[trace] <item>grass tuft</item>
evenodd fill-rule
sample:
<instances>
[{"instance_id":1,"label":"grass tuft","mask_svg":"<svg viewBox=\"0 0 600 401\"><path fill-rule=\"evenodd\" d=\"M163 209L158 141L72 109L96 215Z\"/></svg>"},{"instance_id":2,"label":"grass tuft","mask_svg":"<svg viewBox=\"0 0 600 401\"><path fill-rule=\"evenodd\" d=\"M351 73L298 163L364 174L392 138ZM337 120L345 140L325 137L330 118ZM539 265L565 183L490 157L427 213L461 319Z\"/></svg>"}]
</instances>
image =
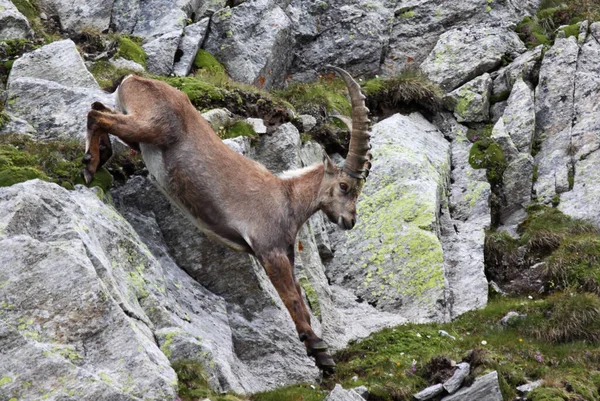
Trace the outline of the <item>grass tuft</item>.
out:
<instances>
[{"instance_id":1,"label":"grass tuft","mask_svg":"<svg viewBox=\"0 0 600 401\"><path fill-rule=\"evenodd\" d=\"M415 69L407 69L395 76L387 79L377 78L366 81L362 86L363 91L367 97L367 105L374 114L384 114L389 110L396 110L413 106L419 107L431 112L437 112L442 108L443 102L443 94L439 87L429 80L426 75Z\"/></svg>"},{"instance_id":2,"label":"grass tuft","mask_svg":"<svg viewBox=\"0 0 600 401\"><path fill-rule=\"evenodd\" d=\"M344 82L340 79L335 79L328 77L315 82L307 84L303 83L293 83L283 90L274 91L275 96L288 102L301 114L305 113L326 116L330 113L337 112L343 115L351 116L351 106L347 96L347 90Z\"/></svg>"},{"instance_id":3,"label":"grass tuft","mask_svg":"<svg viewBox=\"0 0 600 401\"><path fill-rule=\"evenodd\" d=\"M569 288L575 288L581 291L591 292L600 295L600 237L596 234L581 234L577 235L569 235L563 238L559 246L547 260L546 269L546 273L552 285L562 289Z\"/></svg>"}]
</instances>

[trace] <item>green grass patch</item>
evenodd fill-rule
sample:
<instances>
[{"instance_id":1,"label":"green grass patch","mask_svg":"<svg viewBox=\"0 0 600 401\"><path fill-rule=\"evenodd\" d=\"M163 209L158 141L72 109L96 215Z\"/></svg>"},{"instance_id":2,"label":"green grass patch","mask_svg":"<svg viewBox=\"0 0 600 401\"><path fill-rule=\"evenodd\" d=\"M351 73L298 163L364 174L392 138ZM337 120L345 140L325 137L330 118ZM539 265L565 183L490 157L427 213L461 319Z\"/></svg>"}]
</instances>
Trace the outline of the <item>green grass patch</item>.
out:
<instances>
[{"instance_id":1,"label":"green grass patch","mask_svg":"<svg viewBox=\"0 0 600 401\"><path fill-rule=\"evenodd\" d=\"M250 401L323 401L328 393L315 385L302 384L300 385L290 386L266 392L256 394L250 397Z\"/></svg>"},{"instance_id":2,"label":"green grass patch","mask_svg":"<svg viewBox=\"0 0 600 401\"><path fill-rule=\"evenodd\" d=\"M159 78L185 93L189 98L191 102L196 108L201 109L210 108L210 104L218 103L224 101L225 97L224 91L209 83L201 81L192 77L174 77L170 78Z\"/></svg>"},{"instance_id":3,"label":"green grass patch","mask_svg":"<svg viewBox=\"0 0 600 401\"><path fill-rule=\"evenodd\" d=\"M225 74L225 69L217 60L213 55L204 49L200 49L196 55L194 61L194 66L198 69L203 69L215 74Z\"/></svg>"},{"instance_id":4,"label":"green grass patch","mask_svg":"<svg viewBox=\"0 0 600 401\"><path fill-rule=\"evenodd\" d=\"M575 288L582 291L592 292L596 294L600 295L600 236L596 233L584 233L577 235L568 235L562 238L558 247L547 260L546 270L548 275L548 279L553 287L564 288Z\"/></svg>"},{"instance_id":5,"label":"green grass patch","mask_svg":"<svg viewBox=\"0 0 600 401\"><path fill-rule=\"evenodd\" d=\"M218 394L212 391L209 387L207 379L202 366L197 362L190 360L184 360L173 363L172 366L177 374L179 387L178 390L181 401L195 401L200 399L209 398L216 401L241 401L245 399L232 394Z\"/></svg>"},{"instance_id":6,"label":"green grass patch","mask_svg":"<svg viewBox=\"0 0 600 401\"><path fill-rule=\"evenodd\" d=\"M313 83L294 83L284 90L275 91L274 94L277 98L282 99L291 104L300 113L312 113L321 115L325 115L335 111L343 115L351 116L351 106L347 96L347 89L343 80L326 78Z\"/></svg>"},{"instance_id":7,"label":"green grass patch","mask_svg":"<svg viewBox=\"0 0 600 401\"><path fill-rule=\"evenodd\" d=\"M414 69L406 69L397 75L390 78L376 78L365 81L361 86L363 91L367 97L367 106L376 114L378 110L387 109L397 110L403 108L414 106L433 112L439 111L442 107L442 103L443 94L439 87L429 80L426 75L419 71Z\"/></svg>"}]
</instances>

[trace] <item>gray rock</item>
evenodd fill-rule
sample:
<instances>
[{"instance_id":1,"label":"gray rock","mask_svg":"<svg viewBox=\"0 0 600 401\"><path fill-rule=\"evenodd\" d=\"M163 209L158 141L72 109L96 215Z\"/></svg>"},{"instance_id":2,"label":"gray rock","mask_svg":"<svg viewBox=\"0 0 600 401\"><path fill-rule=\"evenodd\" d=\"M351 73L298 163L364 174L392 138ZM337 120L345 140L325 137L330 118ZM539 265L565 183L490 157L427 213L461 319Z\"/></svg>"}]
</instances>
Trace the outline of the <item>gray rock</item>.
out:
<instances>
[{"instance_id":1,"label":"gray rock","mask_svg":"<svg viewBox=\"0 0 600 401\"><path fill-rule=\"evenodd\" d=\"M94 89L99 89L98 85L91 73L87 70L83 61L73 41L69 39L51 43L31 52L25 54L14 62L7 83L7 88L10 89L13 82L21 78L37 78L54 82L69 87L76 87Z\"/></svg>"},{"instance_id":2,"label":"gray rock","mask_svg":"<svg viewBox=\"0 0 600 401\"><path fill-rule=\"evenodd\" d=\"M360 395L364 400L368 400L369 395L369 391L367 387L365 386L358 386L360 387L353 388L353 391Z\"/></svg>"},{"instance_id":3,"label":"gray rock","mask_svg":"<svg viewBox=\"0 0 600 401\"><path fill-rule=\"evenodd\" d=\"M448 393L452 394L456 392L461 386L465 378L469 375L470 371L470 364L465 362L457 364L456 369L452 377L443 383L443 387Z\"/></svg>"},{"instance_id":4,"label":"gray rock","mask_svg":"<svg viewBox=\"0 0 600 401\"><path fill-rule=\"evenodd\" d=\"M148 72L159 75L169 75L173 70L174 59L180 40L183 30L174 30L163 35L147 43L143 44L142 48L146 52L147 58L146 64Z\"/></svg>"},{"instance_id":5,"label":"gray rock","mask_svg":"<svg viewBox=\"0 0 600 401\"><path fill-rule=\"evenodd\" d=\"M9 113L5 113L9 118L8 122L5 122L0 130L0 134L8 134L12 133L23 134L32 136L36 134L35 128L25 120L14 116Z\"/></svg>"},{"instance_id":6,"label":"gray rock","mask_svg":"<svg viewBox=\"0 0 600 401\"><path fill-rule=\"evenodd\" d=\"M503 117L497 121L492 130L492 134L490 138L495 142L500 145L503 152L504 157L507 163L510 163L516 159L519 155L519 151L513 141L506 129Z\"/></svg>"},{"instance_id":7,"label":"gray rock","mask_svg":"<svg viewBox=\"0 0 600 401\"><path fill-rule=\"evenodd\" d=\"M323 66L330 64L346 68L352 75L374 75L380 72L381 58L387 48L393 13L381 0L368 1L350 0L333 0L324 2L308 2L301 0L292 0L285 10L292 22L291 29L297 44L294 49L294 61L291 65L290 73L295 81L314 81L318 75L324 73Z\"/></svg>"},{"instance_id":8,"label":"gray rock","mask_svg":"<svg viewBox=\"0 0 600 401\"><path fill-rule=\"evenodd\" d=\"M222 128L229 126L233 123L233 114L229 110L222 108L218 109L213 109L202 113L202 116L208 121L215 132L218 132Z\"/></svg>"},{"instance_id":9,"label":"gray rock","mask_svg":"<svg viewBox=\"0 0 600 401\"><path fill-rule=\"evenodd\" d=\"M371 143L374 163L357 204L357 226L351 231L336 234L332 241L336 250L335 257L327 267L327 273L332 283L352 291L357 296L385 311L392 311L412 321L444 321L447 311L440 307L440 302L445 302L445 274L443 261L444 257L437 223L446 181L449 177L449 145L441 133L421 116L415 113L410 116L395 115L373 126Z\"/></svg>"},{"instance_id":10,"label":"gray rock","mask_svg":"<svg viewBox=\"0 0 600 401\"><path fill-rule=\"evenodd\" d=\"M259 161L272 172L277 174L287 170L301 168L302 164L300 156L300 149L301 145L300 134L296 127L289 122L278 127L276 131L270 135L262 135L258 144L254 150L252 158Z\"/></svg>"},{"instance_id":11,"label":"gray rock","mask_svg":"<svg viewBox=\"0 0 600 401\"><path fill-rule=\"evenodd\" d=\"M472 386L463 388L451 395L444 397L441 401L503 401L503 399L498 380L498 373L495 371L477 378Z\"/></svg>"},{"instance_id":12,"label":"gray rock","mask_svg":"<svg viewBox=\"0 0 600 401\"><path fill-rule=\"evenodd\" d=\"M505 226L511 231L515 233L518 225L527 217L526 208L531 201L531 195L533 171L533 157L527 153L520 153L515 160L509 163L503 174L503 187L506 203L502 205L500 212L500 223Z\"/></svg>"},{"instance_id":13,"label":"gray rock","mask_svg":"<svg viewBox=\"0 0 600 401\"><path fill-rule=\"evenodd\" d=\"M522 319L526 317L526 316L514 311L510 311L500 320L500 324L503 326L510 326L512 322L513 322L518 319Z\"/></svg>"},{"instance_id":14,"label":"gray rock","mask_svg":"<svg viewBox=\"0 0 600 401\"><path fill-rule=\"evenodd\" d=\"M325 399L325 401L364 401L364 398L362 397L352 389L348 390L343 389L342 385L336 384L336 385L329 395Z\"/></svg>"},{"instance_id":15,"label":"gray rock","mask_svg":"<svg viewBox=\"0 0 600 401\"><path fill-rule=\"evenodd\" d=\"M575 76L574 107L570 142L565 152L571 155L573 182L572 190L561 195L561 203L559 207L563 212L575 217L585 219L600 225L599 208L596 201L600 190L597 177L593 172L598 169L600 141L596 134L600 129L600 116L596 105L600 102L600 69L594 61L600 54L600 23L593 23L590 27L590 32L582 46L577 63Z\"/></svg>"},{"instance_id":16,"label":"gray rock","mask_svg":"<svg viewBox=\"0 0 600 401\"><path fill-rule=\"evenodd\" d=\"M120 69L125 69L141 73L145 72L145 68L141 65L137 63L134 61L126 59L120 57L116 59L111 59L109 60L110 64Z\"/></svg>"},{"instance_id":17,"label":"gray rock","mask_svg":"<svg viewBox=\"0 0 600 401\"><path fill-rule=\"evenodd\" d=\"M32 78L11 79L7 98L6 111L17 118L27 121L36 131L36 136L43 138L73 138L84 139L86 134L86 117L92 103L96 101L100 101L109 107L114 107L114 96L99 90L77 87L68 87L55 82Z\"/></svg>"},{"instance_id":18,"label":"gray rock","mask_svg":"<svg viewBox=\"0 0 600 401\"><path fill-rule=\"evenodd\" d=\"M248 137L242 136L223 140L223 142L233 150L240 154L246 156L251 153L251 139Z\"/></svg>"},{"instance_id":19,"label":"gray rock","mask_svg":"<svg viewBox=\"0 0 600 401\"><path fill-rule=\"evenodd\" d=\"M517 387L516 389L522 394L526 394L530 392L544 384L544 380L541 379L536 381L525 384Z\"/></svg>"},{"instance_id":20,"label":"gray rock","mask_svg":"<svg viewBox=\"0 0 600 401\"><path fill-rule=\"evenodd\" d=\"M251 125L256 133L260 135L263 135L267 133L267 128L262 119L258 118L246 118L245 122Z\"/></svg>"},{"instance_id":21,"label":"gray rock","mask_svg":"<svg viewBox=\"0 0 600 401\"><path fill-rule=\"evenodd\" d=\"M203 41L208 31L209 19L206 18L198 22L187 26L184 30L178 46L178 49L181 53L179 61L175 62L173 69L173 73L178 76L186 76L190 71L199 48Z\"/></svg>"},{"instance_id":22,"label":"gray rock","mask_svg":"<svg viewBox=\"0 0 600 401\"><path fill-rule=\"evenodd\" d=\"M436 45L420 67L427 74L432 81L438 84L445 90L450 91L484 73L492 70L501 65L503 57L515 57L526 51L525 47L515 32L504 28L491 27L486 25L480 25L467 28L459 28L445 32L440 37Z\"/></svg>"},{"instance_id":23,"label":"gray rock","mask_svg":"<svg viewBox=\"0 0 600 401\"><path fill-rule=\"evenodd\" d=\"M535 158L535 162L538 166L538 178L534 186L538 201L549 203L555 195L569 190L568 178L571 160L568 150L571 144L571 128L574 112L575 74L579 49L575 37L564 39L557 39L553 47L545 53L540 72L540 79L535 93L536 119L536 139L541 141L541 149Z\"/></svg>"},{"instance_id":24,"label":"gray rock","mask_svg":"<svg viewBox=\"0 0 600 401\"><path fill-rule=\"evenodd\" d=\"M258 0L244 3L237 7L221 9L212 16L210 26L210 33L205 44L205 49L215 56L226 67L229 74L235 81L251 84L256 84L265 88L273 86L282 85L287 75L287 71L291 63L293 52L293 41L291 35L291 22L280 6L273 0ZM250 36L248 32L255 33Z\"/></svg>"},{"instance_id":25,"label":"gray rock","mask_svg":"<svg viewBox=\"0 0 600 401\"><path fill-rule=\"evenodd\" d=\"M492 88L492 80L489 74L486 73L481 76L474 79L455 90L448 95L454 105L454 114L458 122L484 122L489 120L490 103L490 99Z\"/></svg>"},{"instance_id":26,"label":"gray rock","mask_svg":"<svg viewBox=\"0 0 600 401\"><path fill-rule=\"evenodd\" d=\"M502 116L507 106L507 101L502 101L492 104L490 107L490 122L494 124L498 122L498 121Z\"/></svg>"},{"instance_id":27,"label":"gray rock","mask_svg":"<svg viewBox=\"0 0 600 401\"><path fill-rule=\"evenodd\" d=\"M536 68L541 61L543 50L543 46L541 45L524 53L517 58L507 66L491 74L494 80L492 96L498 96L503 93L510 92L515 82L519 79L521 79L533 85L534 81L538 78L536 75Z\"/></svg>"},{"instance_id":28,"label":"gray rock","mask_svg":"<svg viewBox=\"0 0 600 401\"><path fill-rule=\"evenodd\" d=\"M28 21L23 14L20 13L10 0L0 0L0 40L17 39L30 37L33 34Z\"/></svg>"},{"instance_id":29,"label":"gray rock","mask_svg":"<svg viewBox=\"0 0 600 401\"><path fill-rule=\"evenodd\" d=\"M444 388L443 384L439 383L439 384L434 385L427 388L418 393L413 395L414 398L419 401L423 401L428 400L439 395L440 394L444 392Z\"/></svg>"},{"instance_id":30,"label":"gray rock","mask_svg":"<svg viewBox=\"0 0 600 401\"><path fill-rule=\"evenodd\" d=\"M525 15L535 14L538 6L538 0L530 0L518 2L508 1L495 1L490 3L486 0L432 0L428 1L391 2L395 8L392 22L393 26L390 35L389 46L382 70L382 74L391 75L397 74L408 67L421 64L435 46L441 34L452 29L482 24L490 26L510 26L522 20Z\"/></svg>"},{"instance_id":31,"label":"gray rock","mask_svg":"<svg viewBox=\"0 0 600 401\"><path fill-rule=\"evenodd\" d=\"M513 87L502 118L505 128L516 147L521 152L530 153L535 130L535 113L534 94L532 89L519 77Z\"/></svg>"},{"instance_id":32,"label":"gray rock","mask_svg":"<svg viewBox=\"0 0 600 401\"><path fill-rule=\"evenodd\" d=\"M300 115L299 118L302 124L303 130L305 133L309 132L316 126L317 122L316 118L310 115Z\"/></svg>"},{"instance_id":33,"label":"gray rock","mask_svg":"<svg viewBox=\"0 0 600 401\"><path fill-rule=\"evenodd\" d=\"M54 400L65 399L74 395L83 400L106 399L132 399L175 400L178 379L152 336L154 324L146 313L145 307L152 303L165 311L157 302L166 286L157 262L127 223L93 191L81 188L75 191L68 191L55 184L34 180L0 189L0 279L3 284L0 290L0 297L8 307L2 308L0 345L5 355L0 361L0 370L12 380L1 388L4 395L12 394L24 400L45 399Z\"/></svg>"},{"instance_id":34,"label":"gray rock","mask_svg":"<svg viewBox=\"0 0 600 401\"><path fill-rule=\"evenodd\" d=\"M453 336L448 333L447 331L443 330L438 330L438 333L440 336L449 338L453 340L456 340L456 337Z\"/></svg>"},{"instance_id":35,"label":"gray rock","mask_svg":"<svg viewBox=\"0 0 600 401\"><path fill-rule=\"evenodd\" d=\"M473 169L469 164L468 160L471 143L466 137L467 128L458 124L450 114L448 118L449 126L445 134L455 138L451 145L451 157L452 163L450 197L440 216L440 221L447 285L449 290L447 300L448 314L452 319L470 310L481 308L487 304L488 287L484 271L484 250L485 230L491 225L491 214L489 204L491 190L484 169Z\"/></svg>"},{"instance_id":36,"label":"gray rock","mask_svg":"<svg viewBox=\"0 0 600 401\"><path fill-rule=\"evenodd\" d=\"M55 15L59 18L61 29L79 31L85 28L91 28L100 31L108 30L111 19L111 13L114 0L98 1L86 1L74 2L67 0L41 0L36 2L36 5L49 16Z\"/></svg>"}]
</instances>

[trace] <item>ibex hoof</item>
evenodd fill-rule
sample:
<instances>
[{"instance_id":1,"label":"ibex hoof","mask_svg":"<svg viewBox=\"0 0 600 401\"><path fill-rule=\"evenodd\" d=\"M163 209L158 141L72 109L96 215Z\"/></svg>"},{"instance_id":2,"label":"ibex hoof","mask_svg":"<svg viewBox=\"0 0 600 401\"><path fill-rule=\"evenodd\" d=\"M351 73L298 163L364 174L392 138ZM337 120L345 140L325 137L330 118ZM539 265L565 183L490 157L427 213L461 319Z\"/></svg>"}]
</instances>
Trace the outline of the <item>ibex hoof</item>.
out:
<instances>
[{"instance_id":1,"label":"ibex hoof","mask_svg":"<svg viewBox=\"0 0 600 401\"><path fill-rule=\"evenodd\" d=\"M307 345L307 352L308 356L313 356L317 353L319 352L326 351L328 348L327 344L322 340L318 340L313 342L309 342Z\"/></svg>"},{"instance_id":2,"label":"ibex hoof","mask_svg":"<svg viewBox=\"0 0 600 401\"><path fill-rule=\"evenodd\" d=\"M314 355L316 366L326 374L332 374L335 372L335 368L336 364L330 355L325 352L319 352Z\"/></svg>"},{"instance_id":3,"label":"ibex hoof","mask_svg":"<svg viewBox=\"0 0 600 401\"><path fill-rule=\"evenodd\" d=\"M108 108L100 102L93 102L91 106L91 109L95 110L102 111L108 110Z\"/></svg>"},{"instance_id":4,"label":"ibex hoof","mask_svg":"<svg viewBox=\"0 0 600 401\"><path fill-rule=\"evenodd\" d=\"M82 175L86 185L88 185L92 182L93 178L93 176L91 172L90 173L87 169L83 169L85 170L82 170Z\"/></svg>"},{"instance_id":5,"label":"ibex hoof","mask_svg":"<svg viewBox=\"0 0 600 401\"><path fill-rule=\"evenodd\" d=\"M82 164L84 164L86 165L90 163L92 158L92 155L89 153L87 153L83 156L82 160Z\"/></svg>"}]
</instances>

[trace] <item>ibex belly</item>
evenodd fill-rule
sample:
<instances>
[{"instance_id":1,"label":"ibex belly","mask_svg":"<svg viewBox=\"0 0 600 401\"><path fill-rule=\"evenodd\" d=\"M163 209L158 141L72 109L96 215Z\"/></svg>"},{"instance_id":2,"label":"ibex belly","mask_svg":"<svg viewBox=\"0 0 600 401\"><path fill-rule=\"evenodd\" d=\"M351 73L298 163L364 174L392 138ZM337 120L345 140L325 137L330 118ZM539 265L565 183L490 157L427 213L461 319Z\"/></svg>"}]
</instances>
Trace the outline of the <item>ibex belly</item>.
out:
<instances>
[{"instance_id":1,"label":"ibex belly","mask_svg":"<svg viewBox=\"0 0 600 401\"><path fill-rule=\"evenodd\" d=\"M168 173L164 161L162 151L155 146L144 143L140 143L140 148L143 158L152 180L159 189L169 200L169 201L185 214L188 219L205 234L210 237L237 251L249 251L248 247L231 241L217 234L200 218L191 214L189 210L185 207L177 197L170 194L168 190Z\"/></svg>"}]
</instances>

